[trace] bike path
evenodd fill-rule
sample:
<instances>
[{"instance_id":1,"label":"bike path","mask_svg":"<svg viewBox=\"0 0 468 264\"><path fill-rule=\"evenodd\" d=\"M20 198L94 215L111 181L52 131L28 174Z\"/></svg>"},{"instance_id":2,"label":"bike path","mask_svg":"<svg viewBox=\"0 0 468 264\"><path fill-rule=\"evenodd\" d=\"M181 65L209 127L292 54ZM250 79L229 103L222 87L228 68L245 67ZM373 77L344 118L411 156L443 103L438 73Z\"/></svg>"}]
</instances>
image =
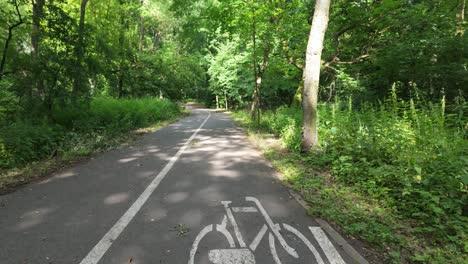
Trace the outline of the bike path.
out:
<instances>
[{"instance_id":1,"label":"bike path","mask_svg":"<svg viewBox=\"0 0 468 264\"><path fill-rule=\"evenodd\" d=\"M31 185L14 193L0 197L0 263L166 263L170 264L189 263L191 254L195 263L284 263L354 263L351 259L332 239L322 232L318 225L290 195L274 176L274 170L262 156L249 142L242 130L234 124L227 114L200 109L185 119L144 137L135 147L112 151L86 163L60 173L43 182ZM273 230L278 223L280 228L276 231L286 244L296 252L297 258L291 255ZM222 201L233 201L228 206L236 225L232 224ZM148 193L148 188L159 176L160 182ZM271 219L273 226L266 223L265 214ZM135 207L146 191L146 199ZM103 240L110 231L112 239ZM198 239L200 244L194 249L194 243ZM258 200L261 208L254 203L252 199ZM202 230L212 230L202 236ZM244 242L242 246L235 230ZM231 241L226 237L225 232L231 235Z\"/></svg>"}]
</instances>

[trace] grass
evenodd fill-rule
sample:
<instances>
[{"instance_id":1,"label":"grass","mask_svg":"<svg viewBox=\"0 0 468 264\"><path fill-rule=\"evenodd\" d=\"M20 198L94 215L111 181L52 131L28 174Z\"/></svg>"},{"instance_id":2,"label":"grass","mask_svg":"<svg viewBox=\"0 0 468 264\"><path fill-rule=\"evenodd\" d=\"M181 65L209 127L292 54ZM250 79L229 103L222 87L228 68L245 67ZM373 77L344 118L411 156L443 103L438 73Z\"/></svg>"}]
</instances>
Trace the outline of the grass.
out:
<instances>
[{"instance_id":1,"label":"grass","mask_svg":"<svg viewBox=\"0 0 468 264\"><path fill-rule=\"evenodd\" d=\"M65 109L57 108L53 110L52 120L19 120L0 127L0 192L8 192L17 186L40 178L60 168L81 160L94 153L114 148L134 138L139 134L154 130L179 118L184 113L176 104L169 101L151 98L130 99L96 98L89 105L71 109Z\"/></svg>"},{"instance_id":2,"label":"grass","mask_svg":"<svg viewBox=\"0 0 468 264\"><path fill-rule=\"evenodd\" d=\"M301 109L283 108L264 113L260 128L251 123L248 113L241 111L233 114L236 120L245 127L261 146L262 151L283 174L290 185L304 196L314 215L321 216L338 225L347 234L365 240L384 255L386 263L463 263L468 248L466 232L468 225L465 206L467 202L466 178L468 161L466 155L467 151L465 105L454 105L447 114L444 103L425 105L420 102L404 102L394 97L387 102L377 105L366 105L354 110L351 102L323 105L319 108L321 148L320 152L304 155L299 153L301 134ZM270 134L280 139L283 147L267 143Z\"/></svg>"}]
</instances>

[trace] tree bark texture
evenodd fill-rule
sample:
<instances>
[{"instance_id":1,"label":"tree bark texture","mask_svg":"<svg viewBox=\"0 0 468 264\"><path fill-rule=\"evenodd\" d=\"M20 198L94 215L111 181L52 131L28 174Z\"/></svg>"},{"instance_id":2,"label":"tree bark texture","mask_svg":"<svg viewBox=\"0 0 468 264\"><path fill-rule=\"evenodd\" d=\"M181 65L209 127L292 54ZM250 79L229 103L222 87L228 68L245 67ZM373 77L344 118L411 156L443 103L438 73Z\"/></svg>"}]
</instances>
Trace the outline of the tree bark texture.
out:
<instances>
[{"instance_id":1,"label":"tree bark texture","mask_svg":"<svg viewBox=\"0 0 468 264\"><path fill-rule=\"evenodd\" d=\"M306 54L306 60L304 72L304 87L302 99L303 113L302 146L302 152L308 152L312 149L317 149L319 145L318 142L318 119L317 106L321 61L321 57L325 33L328 25L329 16L330 0L317 0L315 6L314 14L311 28L309 36Z\"/></svg>"}]
</instances>

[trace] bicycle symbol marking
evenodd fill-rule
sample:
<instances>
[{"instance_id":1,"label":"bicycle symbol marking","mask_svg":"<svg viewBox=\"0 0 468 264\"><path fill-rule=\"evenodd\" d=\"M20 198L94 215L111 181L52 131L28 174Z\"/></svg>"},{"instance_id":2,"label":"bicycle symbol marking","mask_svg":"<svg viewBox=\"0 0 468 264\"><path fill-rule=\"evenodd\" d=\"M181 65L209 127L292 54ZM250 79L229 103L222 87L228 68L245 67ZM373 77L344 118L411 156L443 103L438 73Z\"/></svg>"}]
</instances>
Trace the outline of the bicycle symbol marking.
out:
<instances>
[{"instance_id":1,"label":"bicycle symbol marking","mask_svg":"<svg viewBox=\"0 0 468 264\"><path fill-rule=\"evenodd\" d=\"M211 224L202 229L193 242L189 258L188 264L195 264L195 257L201 240L209 233L214 231L222 234L226 239L229 245L228 249L213 249L208 251L208 258L211 263L216 264L256 264L254 253L265 235L268 235L269 248L275 264L282 264L276 249L277 241L285 251L292 257L296 259L300 257L296 250L287 243L280 231L292 233L300 242L304 243L307 248L313 255L318 264L324 264L323 258L313 244L300 232L296 228L284 223L282 224L274 223L258 199L253 197L245 197L245 201L253 203L256 206L246 207L231 207L231 201L223 201L220 203L224 206L225 214L220 224ZM247 245L241 233L233 213L260 213L266 222L249 245ZM320 227L309 227L309 229L330 263L335 264L346 264L324 232ZM234 235L233 237L227 228L228 221L232 227Z\"/></svg>"}]
</instances>

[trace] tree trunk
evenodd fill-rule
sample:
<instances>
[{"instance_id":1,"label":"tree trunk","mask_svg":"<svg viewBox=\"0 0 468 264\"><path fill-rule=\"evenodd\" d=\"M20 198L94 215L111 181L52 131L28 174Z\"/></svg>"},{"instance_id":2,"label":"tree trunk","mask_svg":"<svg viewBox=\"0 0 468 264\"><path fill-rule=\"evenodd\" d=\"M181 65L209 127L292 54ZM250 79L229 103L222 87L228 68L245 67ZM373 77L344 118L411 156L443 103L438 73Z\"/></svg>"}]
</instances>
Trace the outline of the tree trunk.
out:
<instances>
[{"instance_id":1,"label":"tree trunk","mask_svg":"<svg viewBox=\"0 0 468 264\"><path fill-rule=\"evenodd\" d=\"M76 101L80 93L84 91L85 81L83 77L83 71L82 62L84 54L85 48L84 40L85 28L85 17L86 7L88 0L82 0L80 8L80 16L78 32L78 39L77 44L75 48L76 61L75 70L75 76L73 84L73 100Z\"/></svg>"},{"instance_id":2,"label":"tree trunk","mask_svg":"<svg viewBox=\"0 0 468 264\"><path fill-rule=\"evenodd\" d=\"M329 16L330 0L317 0L316 2L314 14L307 47L305 68L304 73L304 88L302 100L303 112L302 146L302 151L307 152L312 149L316 150L318 147L318 120L317 107L319 83L320 74L321 58L325 33L328 25Z\"/></svg>"},{"instance_id":3,"label":"tree trunk","mask_svg":"<svg viewBox=\"0 0 468 264\"><path fill-rule=\"evenodd\" d=\"M32 54L33 59L37 59L39 55L40 30L40 22L43 15L43 9L45 2L45 0L33 0L32 5L33 3L32 23L31 42L32 50L31 54Z\"/></svg>"},{"instance_id":4,"label":"tree trunk","mask_svg":"<svg viewBox=\"0 0 468 264\"><path fill-rule=\"evenodd\" d=\"M460 0L458 13L457 14L458 23L457 32L455 33L462 35L464 34L465 26L464 26L465 8L466 4L466 0Z\"/></svg>"},{"instance_id":5,"label":"tree trunk","mask_svg":"<svg viewBox=\"0 0 468 264\"><path fill-rule=\"evenodd\" d=\"M15 9L17 13L18 19L18 20L15 24L8 26L8 33L7 38L5 42L1 60L0 63L0 81L5 73L5 67L8 49L9 49L9 45L11 41L13 34L13 30L17 27L24 23L23 22L23 21L21 13L20 13L18 4L16 0L14 0Z\"/></svg>"},{"instance_id":6,"label":"tree trunk","mask_svg":"<svg viewBox=\"0 0 468 264\"><path fill-rule=\"evenodd\" d=\"M118 85L117 90L118 88L118 95L117 93L118 98L122 98L123 96L123 91L124 77L123 70L124 69L120 68L118 78Z\"/></svg>"},{"instance_id":7,"label":"tree trunk","mask_svg":"<svg viewBox=\"0 0 468 264\"><path fill-rule=\"evenodd\" d=\"M269 63L270 47L270 36L268 33L265 37L263 51L263 63L259 66L257 65L256 54L256 28L255 11L252 7L252 30L253 52L253 69L255 84L252 99L251 112L251 116L252 120L256 120L258 125L260 124L261 115L260 111L261 99L261 88L263 76Z\"/></svg>"},{"instance_id":8,"label":"tree trunk","mask_svg":"<svg viewBox=\"0 0 468 264\"><path fill-rule=\"evenodd\" d=\"M142 15L140 12L139 17L139 41L138 50L141 51L143 50L144 40L145 29L144 26L144 20ZM144 0L141 0L140 3L140 8L142 9L145 3Z\"/></svg>"},{"instance_id":9,"label":"tree trunk","mask_svg":"<svg viewBox=\"0 0 468 264\"><path fill-rule=\"evenodd\" d=\"M35 86L41 93L44 89L43 78L42 79L40 60L40 48L41 28L40 24L42 19L43 13L43 9L45 4L45 0L32 0L32 19L31 42L31 53L33 72L33 85L30 86L28 93L30 104L32 104L33 94L33 90Z\"/></svg>"},{"instance_id":10,"label":"tree trunk","mask_svg":"<svg viewBox=\"0 0 468 264\"><path fill-rule=\"evenodd\" d=\"M224 91L225 103L225 109L228 110L229 110L228 105L227 93L228 92Z\"/></svg>"},{"instance_id":11,"label":"tree trunk","mask_svg":"<svg viewBox=\"0 0 468 264\"><path fill-rule=\"evenodd\" d=\"M120 0L120 19L119 52L119 61L118 76L117 84L118 82L117 91L118 98L121 98L123 95L124 77L124 73L125 53L126 55L125 48L125 12L123 8L124 8L124 0Z\"/></svg>"}]
</instances>

